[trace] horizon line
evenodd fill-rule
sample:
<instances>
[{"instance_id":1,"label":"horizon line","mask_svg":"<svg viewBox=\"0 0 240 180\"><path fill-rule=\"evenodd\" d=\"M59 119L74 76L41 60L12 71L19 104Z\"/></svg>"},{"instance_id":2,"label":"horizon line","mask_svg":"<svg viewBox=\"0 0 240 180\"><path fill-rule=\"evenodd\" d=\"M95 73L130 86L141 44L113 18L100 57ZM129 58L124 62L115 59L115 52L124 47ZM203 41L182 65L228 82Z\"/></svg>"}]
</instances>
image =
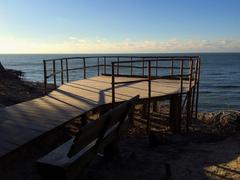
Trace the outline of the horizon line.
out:
<instances>
[{"instance_id":1,"label":"horizon line","mask_svg":"<svg viewBox=\"0 0 240 180\"><path fill-rule=\"evenodd\" d=\"M64 55L79 54L195 54L199 53L201 54L206 53L204 54L224 53L240 53L240 51L220 51L222 52L216 51L210 51L212 52L205 51L207 52L201 51L203 52L113 52L109 53L105 52L107 53L100 52L86 53L82 53L78 52L74 53L66 53L68 52L64 53L37 53L39 52L29 53L24 52L22 53L0 53L0 55L34 55L32 54L39 55L55 55L60 54Z\"/></svg>"}]
</instances>

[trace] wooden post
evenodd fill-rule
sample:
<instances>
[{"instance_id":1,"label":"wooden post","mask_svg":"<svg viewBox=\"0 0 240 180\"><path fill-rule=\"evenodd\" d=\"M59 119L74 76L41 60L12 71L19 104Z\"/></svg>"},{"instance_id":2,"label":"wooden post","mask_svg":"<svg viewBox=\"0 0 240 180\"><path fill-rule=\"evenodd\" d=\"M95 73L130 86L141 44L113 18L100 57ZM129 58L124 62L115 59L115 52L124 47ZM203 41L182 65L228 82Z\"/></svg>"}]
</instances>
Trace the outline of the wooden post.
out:
<instances>
[{"instance_id":1,"label":"wooden post","mask_svg":"<svg viewBox=\"0 0 240 180\"><path fill-rule=\"evenodd\" d=\"M106 57L104 57L104 74L106 74Z\"/></svg>"},{"instance_id":2,"label":"wooden post","mask_svg":"<svg viewBox=\"0 0 240 180\"><path fill-rule=\"evenodd\" d=\"M193 116L193 112L194 110L193 111L195 104L195 96L196 92L197 78L197 67L198 69L197 65L198 67L197 62L199 61L195 60L194 65L195 63L194 68L194 85L192 99L191 114L191 116Z\"/></svg>"},{"instance_id":3,"label":"wooden post","mask_svg":"<svg viewBox=\"0 0 240 180\"><path fill-rule=\"evenodd\" d=\"M56 83L56 69L55 60L51 61L53 62L53 73L54 85L55 90L57 86Z\"/></svg>"},{"instance_id":4,"label":"wooden post","mask_svg":"<svg viewBox=\"0 0 240 180\"><path fill-rule=\"evenodd\" d=\"M151 116L150 112L151 104L151 60L148 60L148 114L147 129L148 134L150 131L150 126Z\"/></svg>"},{"instance_id":5,"label":"wooden post","mask_svg":"<svg viewBox=\"0 0 240 180\"><path fill-rule=\"evenodd\" d=\"M174 62L173 57L171 61L171 67L170 72L171 78L173 76L174 68Z\"/></svg>"},{"instance_id":6,"label":"wooden post","mask_svg":"<svg viewBox=\"0 0 240 180\"><path fill-rule=\"evenodd\" d=\"M178 124L177 126L179 134L181 132L181 128L182 114L182 103L183 87L183 58L180 62L180 98L179 102L180 100L179 105L179 119Z\"/></svg>"},{"instance_id":7,"label":"wooden post","mask_svg":"<svg viewBox=\"0 0 240 180\"><path fill-rule=\"evenodd\" d=\"M63 66L63 60L61 58L61 84L64 84L64 80L63 73L64 73Z\"/></svg>"},{"instance_id":8,"label":"wooden post","mask_svg":"<svg viewBox=\"0 0 240 180\"><path fill-rule=\"evenodd\" d=\"M112 63L112 108L114 108L115 102L115 78L114 65L115 65L113 61Z\"/></svg>"},{"instance_id":9,"label":"wooden post","mask_svg":"<svg viewBox=\"0 0 240 180\"><path fill-rule=\"evenodd\" d=\"M117 75L119 75L119 57L117 57Z\"/></svg>"},{"instance_id":10,"label":"wooden post","mask_svg":"<svg viewBox=\"0 0 240 180\"><path fill-rule=\"evenodd\" d=\"M83 59L83 71L84 79L86 79L86 65L85 56Z\"/></svg>"},{"instance_id":11,"label":"wooden post","mask_svg":"<svg viewBox=\"0 0 240 180\"><path fill-rule=\"evenodd\" d=\"M193 63L192 58L190 58L189 63L189 92L187 94L187 112L186 125L186 129L187 133L189 130L189 124L192 118L191 115L191 100L192 96L191 98L192 94L192 69Z\"/></svg>"},{"instance_id":12,"label":"wooden post","mask_svg":"<svg viewBox=\"0 0 240 180\"><path fill-rule=\"evenodd\" d=\"M68 59L66 58L65 60L66 70L67 82L69 82L69 72L68 63Z\"/></svg>"},{"instance_id":13,"label":"wooden post","mask_svg":"<svg viewBox=\"0 0 240 180\"><path fill-rule=\"evenodd\" d=\"M180 119L179 113L180 114L181 114L179 106L180 107L181 107L180 102L180 96L178 95L174 95L170 97L170 110L169 119L170 127L173 133L179 133L179 125L178 127Z\"/></svg>"},{"instance_id":14,"label":"wooden post","mask_svg":"<svg viewBox=\"0 0 240 180\"><path fill-rule=\"evenodd\" d=\"M195 119L197 119L198 111L198 106L199 92L199 87L200 73L200 57L198 60L198 71L197 86L196 101L195 115Z\"/></svg>"},{"instance_id":15,"label":"wooden post","mask_svg":"<svg viewBox=\"0 0 240 180\"><path fill-rule=\"evenodd\" d=\"M156 62L155 75L157 78L158 76L158 59L157 57Z\"/></svg>"},{"instance_id":16,"label":"wooden post","mask_svg":"<svg viewBox=\"0 0 240 180\"><path fill-rule=\"evenodd\" d=\"M47 61L43 60L44 72L44 91L46 95L47 93L47 75L46 62Z\"/></svg>"},{"instance_id":17,"label":"wooden post","mask_svg":"<svg viewBox=\"0 0 240 180\"><path fill-rule=\"evenodd\" d=\"M113 61L112 63L112 108L114 108L115 102L115 76L114 67L115 65Z\"/></svg>"},{"instance_id":18,"label":"wooden post","mask_svg":"<svg viewBox=\"0 0 240 180\"><path fill-rule=\"evenodd\" d=\"M100 73L100 69L99 60L99 56L97 59L97 66L98 70L97 68L98 75L99 77Z\"/></svg>"},{"instance_id":19,"label":"wooden post","mask_svg":"<svg viewBox=\"0 0 240 180\"><path fill-rule=\"evenodd\" d=\"M145 58L143 56L142 63L142 76L144 76L144 70L145 62Z\"/></svg>"},{"instance_id":20,"label":"wooden post","mask_svg":"<svg viewBox=\"0 0 240 180\"><path fill-rule=\"evenodd\" d=\"M133 64L132 60L133 60L131 56L131 62L130 66L131 76L133 75Z\"/></svg>"}]
</instances>

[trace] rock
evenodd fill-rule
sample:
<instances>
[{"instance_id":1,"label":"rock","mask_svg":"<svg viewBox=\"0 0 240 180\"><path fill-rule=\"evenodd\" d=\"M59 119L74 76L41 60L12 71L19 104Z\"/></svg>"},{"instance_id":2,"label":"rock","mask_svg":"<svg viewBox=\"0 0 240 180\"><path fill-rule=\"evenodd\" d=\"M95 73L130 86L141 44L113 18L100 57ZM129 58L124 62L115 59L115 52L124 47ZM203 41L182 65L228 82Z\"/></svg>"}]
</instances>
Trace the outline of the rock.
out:
<instances>
[{"instance_id":1,"label":"rock","mask_svg":"<svg viewBox=\"0 0 240 180\"><path fill-rule=\"evenodd\" d=\"M40 97L44 95L45 95L44 90L44 85L43 83L39 83L28 81L23 80L22 77L24 73L20 71L16 70L12 70L6 69L0 64L0 101L1 107L4 106L8 106L12 105L29 100ZM49 86L48 87L49 91L53 90L53 86L51 85Z\"/></svg>"}]
</instances>

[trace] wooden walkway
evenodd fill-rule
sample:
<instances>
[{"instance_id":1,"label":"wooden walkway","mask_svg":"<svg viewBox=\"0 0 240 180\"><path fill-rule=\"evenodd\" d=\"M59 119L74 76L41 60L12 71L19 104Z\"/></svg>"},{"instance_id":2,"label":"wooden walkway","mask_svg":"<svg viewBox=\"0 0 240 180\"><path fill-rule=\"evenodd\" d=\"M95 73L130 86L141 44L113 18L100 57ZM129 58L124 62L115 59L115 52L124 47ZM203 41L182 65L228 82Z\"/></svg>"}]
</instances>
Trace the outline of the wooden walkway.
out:
<instances>
[{"instance_id":1,"label":"wooden walkway","mask_svg":"<svg viewBox=\"0 0 240 180\"><path fill-rule=\"evenodd\" d=\"M0 109L0 157L1 157L45 133L50 131L55 128L88 111L101 105L112 103L111 80L111 76L99 76L87 79L75 81L63 85L49 94L43 97L4 108ZM116 102L127 100L132 97L139 94L141 99L148 98L148 86L147 81L124 84L117 84L115 90L115 96ZM170 96L174 94L178 94L180 91L179 80L159 79L155 80L152 80L152 90L151 97L159 97ZM141 78L116 77L115 80L117 82L137 80L141 80ZM187 92L189 88L189 81L183 81L183 92Z\"/></svg>"}]
</instances>

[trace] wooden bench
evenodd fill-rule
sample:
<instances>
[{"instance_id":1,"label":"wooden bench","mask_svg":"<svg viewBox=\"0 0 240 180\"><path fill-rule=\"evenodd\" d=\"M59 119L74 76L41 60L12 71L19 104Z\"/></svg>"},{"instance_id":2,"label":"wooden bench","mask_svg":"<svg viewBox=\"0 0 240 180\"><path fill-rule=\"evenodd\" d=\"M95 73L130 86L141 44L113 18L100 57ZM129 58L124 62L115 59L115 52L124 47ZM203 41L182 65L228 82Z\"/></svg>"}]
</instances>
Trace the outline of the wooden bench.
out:
<instances>
[{"instance_id":1,"label":"wooden bench","mask_svg":"<svg viewBox=\"0 0 240 180\"><path fill-rule=\"evenodd\" d=\"M41 176L45 179L57 180L68 179L75 179L80 173L81 169L85 167L88 164L100 153L107 157L112 156L116 149L119 137L119 133L122 126L128 115L133 109L139 98L139 96L137 96L123 103L111 110L110 110L101 116L100 119L89 123L80 129L76 136L52 151L37 161L37 168Z\"/></svg>"}]
</instances>

